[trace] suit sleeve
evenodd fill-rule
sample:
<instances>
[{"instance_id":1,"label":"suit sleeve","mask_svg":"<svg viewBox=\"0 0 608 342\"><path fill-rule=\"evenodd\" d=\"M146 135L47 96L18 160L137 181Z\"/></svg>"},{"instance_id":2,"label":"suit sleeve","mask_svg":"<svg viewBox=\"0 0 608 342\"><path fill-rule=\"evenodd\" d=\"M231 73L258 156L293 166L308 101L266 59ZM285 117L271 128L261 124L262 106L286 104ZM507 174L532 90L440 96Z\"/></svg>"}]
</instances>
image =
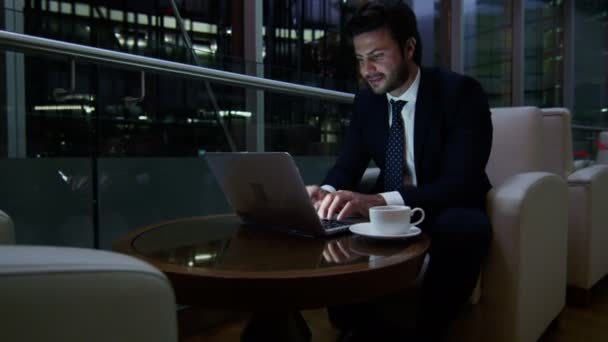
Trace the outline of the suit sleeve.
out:
<instances>
[{"instance_id":1,"label":"suit sleeve","mask_svg":"<svg viewBox=\"0 0 608 342\"><path fill-rule=\"evenodd\" d=\"M365 141L365 123L364 112L360 110L361 101L361 97L359 93L355 98L353 109L349 126L346 131L345 137L339 154L334 165L328 172L323 184L327 184L332 186L338 190L356 190L362 176L370 160L370 153Z\"/></svg>"},{"instance_id":2,"label":"suit sleeve","mask_svg":"<svg viewBox=\"0 0 608 342\"><path fill-rule=\"evenodd\" d=\"M485 171L491 148L492 140L492 129L491 116L486 96L480 84L471 78L466 77L463 82L462 90L450 103L455 103L455 108L444 120L445 129L444 134L445 143L440 161L440 175L433 181L418 187L406 186L400 191L407 205L432 209L459 206L481 206L486 193L490 186Z\"/></svg>"}]
</instances>

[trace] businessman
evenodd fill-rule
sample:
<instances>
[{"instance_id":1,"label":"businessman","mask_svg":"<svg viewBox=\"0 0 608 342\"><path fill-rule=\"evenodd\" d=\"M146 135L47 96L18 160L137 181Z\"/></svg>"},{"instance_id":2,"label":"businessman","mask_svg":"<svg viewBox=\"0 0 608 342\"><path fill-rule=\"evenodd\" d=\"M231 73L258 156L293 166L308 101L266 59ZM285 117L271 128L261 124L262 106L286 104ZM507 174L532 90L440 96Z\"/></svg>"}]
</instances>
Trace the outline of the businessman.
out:
<instances>
[{"instance_id":1,"label":"businessman","mask_svg":"<svg viewBox=\"0 0 608 342\"><path fill-rule=\"evenodd\" d=\"M367 216L370 206L400 204L423 208L428 216L421 228L431 237L430 260L424 279L413 341L441 341L449 325L469 298L478 278L481 263L491 241L491 226L485 210L485 195L491 187L485 171L491 147L492 135L491 118L486 96L478 82L471 78L437 68L424 68L420 66L422 45L418 31L415 15L409 6L399 1L389 2L371 1L360 7L348 24L345 31L351 36L360 74L366 85L355 97L352 117L340 153L321 186L313 185L306 188L321 218ZM362 304L329 308L330 319L338 329L376 336L387 331L370 315L369 306ZM381 171L373 194L362 194L355 191L362 174L372 159Z\"/></svg>"}]
</instances>

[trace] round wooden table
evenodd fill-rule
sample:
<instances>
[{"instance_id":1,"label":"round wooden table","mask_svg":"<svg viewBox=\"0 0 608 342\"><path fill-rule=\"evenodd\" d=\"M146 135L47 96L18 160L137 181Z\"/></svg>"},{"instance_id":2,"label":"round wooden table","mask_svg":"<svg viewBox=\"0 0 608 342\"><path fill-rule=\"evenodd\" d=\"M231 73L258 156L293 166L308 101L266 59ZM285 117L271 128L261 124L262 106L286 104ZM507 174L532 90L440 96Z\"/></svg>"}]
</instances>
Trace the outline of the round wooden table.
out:
<instances>
[{"instance_id":1,"label":"round wooden table","mask_svg":"<svg viewBox=\"0 0 608 342\"><path fill-rule=\"evenodd\" d=\"M310 340L310 332L298 310L367 301L396 292L413 285L431 241L424 233L413 239L376 241L347 233L332 238L316 239L295 236L241 223L234 214L183 219L152 225L132 232L114 243L113 249L149 262L166 274L173 286L178 303L213 308L250 311L254 313L242 335L242 340Z\"/></svg>"}]
</instances>

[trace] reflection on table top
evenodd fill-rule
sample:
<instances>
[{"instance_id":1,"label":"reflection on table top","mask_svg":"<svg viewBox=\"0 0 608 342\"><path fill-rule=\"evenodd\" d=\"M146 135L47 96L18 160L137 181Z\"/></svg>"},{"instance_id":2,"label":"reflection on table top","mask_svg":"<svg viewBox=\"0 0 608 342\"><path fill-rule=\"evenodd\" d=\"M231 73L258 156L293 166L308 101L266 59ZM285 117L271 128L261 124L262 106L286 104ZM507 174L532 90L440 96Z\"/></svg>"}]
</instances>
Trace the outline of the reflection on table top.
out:
<instances>
[{"instance_id":1,"label":"reflection on table top","mask_svg":"<svg viewBox=\"0 0 608 342\"><path fill-rule=\"evenodd\" d=\"M342 265L365 265L372 268L383 258L399 255L407 256L414 240L376 241L347 233L331 238L311 238L292 235L243 224L235 216L227 215L180 220L161 224L139 234L132 242L132 247L137 254L160 262L192 268L202 268L223 271L233 270L243 272L278 271L332 268Z\"/></svg>"}]
</instances>

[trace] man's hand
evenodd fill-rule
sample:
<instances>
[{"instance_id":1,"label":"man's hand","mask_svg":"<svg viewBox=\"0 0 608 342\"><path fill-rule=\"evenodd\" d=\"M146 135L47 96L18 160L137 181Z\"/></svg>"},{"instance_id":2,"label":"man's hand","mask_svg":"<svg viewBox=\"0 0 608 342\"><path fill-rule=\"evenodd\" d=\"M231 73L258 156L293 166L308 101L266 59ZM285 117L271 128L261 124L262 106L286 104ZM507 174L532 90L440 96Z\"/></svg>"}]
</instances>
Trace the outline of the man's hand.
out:
<instances>
[{"instance_id":1,"label":"man's hand","mask_svg":"<svg viewBox=\"0 0 608 342\"><path fill-rule=\"evenodd\" d=\"M321 188L317 185L309 185L311 186L306 186L306 189L313 205L316 210L318 210L319 206L320 206L322 201L327 194L329 194L329 192Z\"/></svg>"},{"instance_id":2,"label":"man's hand","mask_svg":"<svg viewBox=\"0 0 608 342\"><path fill-rule=\"evenodd\" d=\"M338 240L329 242L325 247L322 253L324 260L328 263L343 263L348 262L361 257L361 256L351 252L350 249L350 240Z\"/></svg>"},{"instance_id":3,"label":"man's hand","mask_svg":"<svg viewBox=\"0 0 608 342\"><path fill-rule=\"evenodd\" d=\"M321 203L317 210L319 217L322 218L330 219L337 215L337 219L341 220L345 218L358 216L361 217L369 217L369 208L375 206L387 205L384 199L381 195L377 194L368 195L350 191L337 191L335 192L325 194Z\"/></svg>"}]
</instances>

